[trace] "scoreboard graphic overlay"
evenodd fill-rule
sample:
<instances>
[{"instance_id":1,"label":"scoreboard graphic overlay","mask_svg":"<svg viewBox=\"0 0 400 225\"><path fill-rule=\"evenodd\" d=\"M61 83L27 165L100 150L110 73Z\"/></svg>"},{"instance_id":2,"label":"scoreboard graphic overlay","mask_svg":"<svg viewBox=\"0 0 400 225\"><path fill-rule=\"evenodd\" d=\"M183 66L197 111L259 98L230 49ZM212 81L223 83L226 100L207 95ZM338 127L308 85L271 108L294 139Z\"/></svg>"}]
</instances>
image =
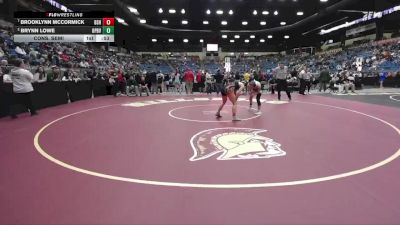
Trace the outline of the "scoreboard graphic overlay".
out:
<instances>
[{"instance_id":1,"label":"scoreboard graphic overlay","mask_svg":"<svg viewBox=\"0 0 400 225\"><path fill-rule=\"evenodd\" d=\"M114 42L114 28L115 23L114 12L15 12L14 17L16 21L15 26L14 42Z\"/></svg>"}]
</instances>

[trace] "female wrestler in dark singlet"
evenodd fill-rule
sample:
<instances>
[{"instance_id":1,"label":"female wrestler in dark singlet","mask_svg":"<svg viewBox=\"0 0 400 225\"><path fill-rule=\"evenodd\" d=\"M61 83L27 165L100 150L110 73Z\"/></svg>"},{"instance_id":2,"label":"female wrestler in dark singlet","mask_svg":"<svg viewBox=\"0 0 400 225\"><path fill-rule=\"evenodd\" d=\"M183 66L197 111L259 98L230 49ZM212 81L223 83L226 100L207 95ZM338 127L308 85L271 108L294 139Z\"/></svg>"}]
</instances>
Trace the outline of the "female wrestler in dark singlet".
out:
<instances>
[{"instance_id":1,"label":"female wrestler in dark singlet","mask_svg":"<svg viewBox=\"0 0 400 225\"><path fill-rule=\"evenodd\" d=\"M221 91L222 95L223 104L220 106L216 115L216 117L220 118L221 117L220 113L226 103L228 98L232 103L233 104L232 109L233 121L240 121L240 119L236 117L237 107L237 101L240 95L241 95L244 88L244 84L239 81L235 81L231 79L224 86L223 90Z\"/></svg>"}]
</instances>

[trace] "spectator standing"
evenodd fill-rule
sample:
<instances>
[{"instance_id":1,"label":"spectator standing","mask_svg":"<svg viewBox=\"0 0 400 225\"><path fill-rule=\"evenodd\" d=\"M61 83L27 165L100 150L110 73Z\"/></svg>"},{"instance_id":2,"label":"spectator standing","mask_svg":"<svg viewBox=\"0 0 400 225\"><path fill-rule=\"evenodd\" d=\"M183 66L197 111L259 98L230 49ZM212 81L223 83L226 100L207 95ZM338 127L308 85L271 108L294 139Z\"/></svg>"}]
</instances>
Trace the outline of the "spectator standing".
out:
<instances>
[{"instance_id":1,"label":"spectator standing","mask_svg":"<svg viewBox=\"0 0 400 225\"><path fill-rule=\"evenodd\" d=\"M311 83L312 76L307 67L305 66L302 71L301 71L299 75L300 83L300 93L301 95L305 95L306 88L308 91L308 93L310 93Z\"/></svg>"},{"instance_id":2,"label":"spectator standing","mask_svg":"<svg viewBox=\"0 0 400 225\"><path fill-rule=\"evenodd\" d=\"M224 76L221 73L219 69L215 75L214 74L215 83L215 87L217 94L221 93L221 92L223 89L224 88L223 85Z\"/></svg>"},{"instance_id":3,"label":"spectator standing","mask_svg":"<svg viewBox=\"0 0 400 225\"><path fill-rule=\"evenodd\" d=\"M164 76L161 72L160 70L159 73L157 75L157 93L161 93L163 92L164 80Z\"/></svg>"},{"instance_id":4,"label":"spectator standing","mask_svg":"<svg viewBox=\"0 0 400 225\"><path fill-rule=\"evenodd\" d=\"M33 74L26 69L25 70L26 66L22 60L18 59L13 63L16 68L11 71L11 77L13 85L14 99L14 103L10 108L10 115L13 119L17 118L15 106L18 104L22 104L28 108L32 116L37 115L36 109L33 103L32 98L32 94L34 90L32 85L33 79Z\"/></svg>"},{"instance_id":5,"label":"spectator standing","mask_svg":"<svg viewBox=\"0 0 400 225\"><path fill-rule=\"evenodd\" d=\"M152 94L157 93L158 95L157 82L157 72L153 71L154 72L150 72L147 76L149 76L150 85L150 89Z\"/></svg>"},{"instance_id":6,"label":"spectator standing","mask_svg":"<svg viewBox=\"0 0 400 225\"><path fill-rule=\"evenodd\" d=\"M184 78L186 85L186 93L189 94L193 94L193 87L194 79L194 75L192 71L193 70L187 69L185 73Z\"/></svg>"},{"instance_id":7,"label":"spectator standing","mask_svg":"<svg viewBox=\"0 0 400 225\"><path fill-rule=\"evenodd\" d=\"M384 88L383 84L387 77L387 73L383 72L379 74L379 76L380 88L383 89Z\"/></svg>"},{"instance_id":8,"label":"spectator standing","mask_svg":"<svg viewBox=\"0 0 400 225\"><path fill-rule=\"evenodd\" d=\"M196 76L196 80L199 88L199 92L202 93L204 90L204 84L205 80L204 75L202 72L202 71L199 70Z\"/></svg>"},{"instance_id":9,"label":"spectator standing","mask_svg":"<svg viewBox=\"0 0 400 225\"><path fill-rule=\"evenodd\" d=\"M205 79L206 86L206 90L207 94L211 94L212 92L212 79L213 79L210 73L209 74L207 70L206 72Z\"/></svg>"},{"instance_id":10,"label":"spectator standing","mask_svg":"<svg viewBox=\"0 0 400 225\"><path fill-rule=\"evenodd\" d=\"M173 80L175 88L175 90L177 93L178 91L180 95L182 90L181 87L181 82L180 75L178 71L176 71L175 76L174 74Z\"/></svg>"},{"instance_id":11,"label":"spectator standing","mask_svg":"<svg viewBox=\"0 0 400 225\"><path fill-rule=\"evenodd\" d=\"M119 89L119 91L121 94L122 95L126 94L126 80L123 73L121 69L118 72L117 76L117 80Z\"/></svg>"},{"instance_id":12,"label":"spectator standing","mask_svg":"<svg viewBox=\"0 0 400 225\"><path fill-rule=\"evenodd\" d=\"M171 83L171 78L169 73L168 73L164 75L164 91L165 89L168 93L169 92L169 88Z\"/></svg>"},{"instance_id":13,"label":"spectator standing","mask_svg":"<svg viewBox=\"0 0 400 225\"><path fill-rule=\"evenodd\" d=\"M274 71L274 76L276 80L277 84L278 99L280 102L281 98L281 91L285 91L286 92L289 99L290 101L291 99L291 95L289 90L288 87L287 79L289 74L288 72L288 68L282 63L279 63L279 65Z\"/></svg>"},{"instance_id":14,"label":"spectator standing","mask_svg":"<svg viewBox=\"0 0 400 225\"><path fill-rule=\"evenodd\" d=\"M245 72L243 76L245 88L245 93L249 92L248 91L248 84L251 78L251 74L248 72L246 72L246 74Z\"/></svg>"},{"instance_id":15,"label":"spectator standing","mask_svg":"<svg viewBox=\"0 0 400 225\"><path fill-rule=\"evenodd\" d=\"M329 84L331 78L330 77L329 71L328 71L327 67L324 67L320 74L319 81L319 92L322 92L322 88L323 89L325 93L327 89L327 85Z\"/></svg>"}]
</instances>

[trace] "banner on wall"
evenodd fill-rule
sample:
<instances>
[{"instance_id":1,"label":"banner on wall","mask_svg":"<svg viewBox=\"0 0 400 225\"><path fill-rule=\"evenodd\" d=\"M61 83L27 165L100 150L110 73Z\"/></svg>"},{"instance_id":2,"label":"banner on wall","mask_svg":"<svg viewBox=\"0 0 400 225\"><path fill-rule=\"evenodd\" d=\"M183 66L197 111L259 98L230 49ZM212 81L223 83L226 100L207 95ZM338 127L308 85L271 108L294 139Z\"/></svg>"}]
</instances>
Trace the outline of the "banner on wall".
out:
<instances>
[{"instance_id":1,"label":"banner on wall","mask_svg":"<svg viewBox=\"0 0 400 225\"><path fill-rule=\"evenodd\" d=\"M369 30L373 30L376 29L376 23L372 23L370 24L366 24L368 25L361 26L351 29L350 29L346 31L346 36L350 36L364 32Z\"/></svg>"}]
</instances>

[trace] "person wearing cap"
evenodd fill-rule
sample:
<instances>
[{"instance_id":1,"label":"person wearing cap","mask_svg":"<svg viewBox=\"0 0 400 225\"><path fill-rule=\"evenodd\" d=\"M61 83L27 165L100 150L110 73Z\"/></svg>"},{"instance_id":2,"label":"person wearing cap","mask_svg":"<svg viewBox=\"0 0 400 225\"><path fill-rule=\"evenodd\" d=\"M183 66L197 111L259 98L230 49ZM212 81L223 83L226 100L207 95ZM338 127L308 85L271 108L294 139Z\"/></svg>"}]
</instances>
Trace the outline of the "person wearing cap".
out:
<instances>
[{"instance_id":1,"label":"person wearing cap","mask_svg":"<svg viewBox=\"0 0 400 225\"><path fill-rule=\"evenodd\" d=\"M274 69L274 75L273 75L276 80L277 84L278 99L280 102L281 98L281 91L285 91L286 92L289 99L290 100L291 100L291 96L290 92L288 88L287 78L289 74L287 66L284 66L284 64L280 62L278 67Z\"/></svg>"},{"instance_id":2,"label":"person wearing cap","mask_svg":"<svg viewBox=\"0 0 400 225\"><path fill-rule=\"evenodd\" d=\"M32 116L37 115L36 108L33 103L32 98L32 94L34 90L32 84L34 80L33 75L29 70L25 69L26 67L23 60L17 58L13 63L15 67L11 72L11 76L13 87L14 97L14 101L10 108L10 115L13 119L17 118L15 106L19 104L22 104L28 108Z\"/></svg>"}]
</instances>

